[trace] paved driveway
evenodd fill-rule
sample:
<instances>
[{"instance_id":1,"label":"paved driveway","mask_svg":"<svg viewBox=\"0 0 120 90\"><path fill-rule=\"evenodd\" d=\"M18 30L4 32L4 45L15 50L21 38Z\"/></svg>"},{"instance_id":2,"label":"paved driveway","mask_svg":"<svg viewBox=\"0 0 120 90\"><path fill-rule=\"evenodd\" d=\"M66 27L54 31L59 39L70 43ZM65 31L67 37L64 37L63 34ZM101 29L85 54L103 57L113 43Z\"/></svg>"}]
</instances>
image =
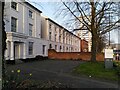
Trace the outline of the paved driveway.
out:
<instances>
[{"instance_id":1,"label":"paved driveway","mask_svg":"<svg viewBox=\"0 0 120 90\"><path fill-rule=\"evenodd\" d=\"M81 61L67 61L51 60L46 60L44 61L38 61L25 63L21 63L14 65L8 65L7 68L8 71L20 69L21 71L21 76L26 78L29 73L32 73L32 77L31 78L35 80L45 80L43 81L47 80L61 82L61 83L70 85L75 88L118 88L118 84L117 82L113 84L113 83L106 82L94 80L90 78L85 78L84 76L84 78L79 76L78 78L78 76L74 76L70 74L73 69L73 68L82 63L85 63Z\"/></svg>"}]
</instances>

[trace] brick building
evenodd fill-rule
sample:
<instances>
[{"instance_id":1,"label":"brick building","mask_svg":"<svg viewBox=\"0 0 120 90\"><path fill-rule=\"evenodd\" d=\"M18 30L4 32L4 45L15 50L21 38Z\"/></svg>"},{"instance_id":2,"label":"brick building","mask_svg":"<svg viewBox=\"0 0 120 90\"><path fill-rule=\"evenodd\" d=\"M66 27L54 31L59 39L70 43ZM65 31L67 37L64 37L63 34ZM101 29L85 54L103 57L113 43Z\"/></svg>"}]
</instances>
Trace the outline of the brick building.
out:
<instances>
[{"instance_id":1,"label":"brick building","mask_svg":"<svg viewBox=\"0 0 120 90\"><path fill-rule=\"evenodd\" d=\"M81 46L81 52L88 52L88 41L84 40L86 39L81 39L81 44L80 42Z\"/></svg>"}]
</instances>

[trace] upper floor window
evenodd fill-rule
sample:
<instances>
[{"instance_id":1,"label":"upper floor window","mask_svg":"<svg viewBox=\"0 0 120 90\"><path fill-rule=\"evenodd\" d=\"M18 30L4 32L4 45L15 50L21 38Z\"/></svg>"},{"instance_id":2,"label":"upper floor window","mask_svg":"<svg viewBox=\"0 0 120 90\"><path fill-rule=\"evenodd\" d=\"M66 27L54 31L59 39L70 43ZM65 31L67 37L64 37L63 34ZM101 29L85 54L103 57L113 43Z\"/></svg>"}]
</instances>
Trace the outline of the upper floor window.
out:
<instances>
[{"instance_id":1,"label":"upper floor window","mask_svg":"<svg viewBox=\"0 0 120 90\"><path fill-rule=\"evenodd\" d=\"M33 27L33 25L31 24L29 24L29 35L32 36L32 35L33 31L32 33Z\"/></svg>"},{"instance_id":2,"label":"upper floor window","mask_svg":"<svg viewBox=\"0 0 120 90\"><path fill-rule=\"evenodd\" d=\"M55 33L57 33L57 28L55 26Z\"/></svg>"},{"instance_id":3,"label":"upper floor window","mask_svg":"<svg viewBox=\"0 0 120 90\"><path fill-rule=\"evenodd\" d=\"M49 40L51 40L52 34L53 33L49 32Z\"/></svg>"},{"instance_id":4,"label":"upper floor window","mask_svg":"<svg viewBox=\"0 0 120 90\"><path fill-rule=\"evenodd\" d=\"M65 43L65 39L63 39L63 43Z\"/></svg>"},{"instance_id":5,"label":"upper floor window","mask_svg":"<svg viewBox=\"0 0 120 90\"><path fill-rule=\"evenodd\" d=\"M11 17L11 30L12 32L16 32L17 28L17 19L13 17Z\"/></svg>"},{"instance_id":6,"label":"upper floor window","mask_svg":"<svg viewBox=\"0 0 120 90\"><path fill-rule=\"evenodd\" d=\"M59 37L59 42L61 42L61 34Z\"/></svg>"},{"instance_id":7,"label":"upper floor window","mask_svg":"<svg viewBox=\"0 0 120 90\"><path fill-rule=\"evenodd\" d=\"M33 13L30 9L29 11L29 17L32 18L33 17Z\"/></svg>"},{"instance_id":8,"label":"upper floor window","mask_svg":"<svg viewBox=\"0 0 120 90\"><path fill-rule=\"evenodd\" d=\"M49 29L51 30L52 29L52 25L50 23L49 25Z\"/></svg>"},{"instance_id":9,"label":"upper floor window","mask_svg":"<svg viewBox=\"0 0 120 90\"><path fill-rule=\"evenodd\" d=\"M75 38L75 43L77 43L76 39Z\"/></svg>"},{"instance_id":10,"label":"upper floor window","mask_svg":"<svg viewBox=\"0 0 120 90\"><path fill-rule=\"evenodd\" d=\"M17 10L17 3L15 2L11 2L11 7L16 10Z\"/></svg>"},{"instance_id":11,"label":"upper floor window","mask_svg":"<svg viewBox=\"0 0 120 90\"><path fill-rule=\"evenodd\" d=\"M57 34L55 34L55 43L57 40Z\"/></svg>"}]
</instances>

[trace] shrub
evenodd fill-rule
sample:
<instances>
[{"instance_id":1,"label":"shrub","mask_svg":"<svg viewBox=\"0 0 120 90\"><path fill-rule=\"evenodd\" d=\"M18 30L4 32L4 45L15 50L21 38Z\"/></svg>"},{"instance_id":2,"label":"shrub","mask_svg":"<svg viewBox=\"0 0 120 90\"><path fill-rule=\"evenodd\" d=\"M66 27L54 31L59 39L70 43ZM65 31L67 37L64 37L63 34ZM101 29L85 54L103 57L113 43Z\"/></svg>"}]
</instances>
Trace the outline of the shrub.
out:
<instances>
[{"instance_id":1,"label":"shrub","mask_svg":"<svg viewBox=\"0 0 120 90\"><path fill-rule=\"evenodd\" d=\"M39 55L38 55L34 58L37 60L44 60L43 56Z\"/></svg>"}]
</instances>

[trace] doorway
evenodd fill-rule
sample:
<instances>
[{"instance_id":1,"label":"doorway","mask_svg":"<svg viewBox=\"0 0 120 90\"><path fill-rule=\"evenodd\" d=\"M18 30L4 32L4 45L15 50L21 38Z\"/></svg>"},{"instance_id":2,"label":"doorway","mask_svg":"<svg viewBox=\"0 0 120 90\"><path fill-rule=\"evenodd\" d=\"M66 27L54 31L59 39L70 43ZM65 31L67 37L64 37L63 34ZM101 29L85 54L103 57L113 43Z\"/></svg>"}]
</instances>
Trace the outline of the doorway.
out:
<instances>
[{"instance_id":1,"label":"doorway","mask_svg":"<svg viewBox=\"0 0 120 90\"><path fill-rule=\"evenodd\" d=\"M20 47L19 43L14 43L14 59L19 59L20 57Z\"/></svg>"}]
</instances>

